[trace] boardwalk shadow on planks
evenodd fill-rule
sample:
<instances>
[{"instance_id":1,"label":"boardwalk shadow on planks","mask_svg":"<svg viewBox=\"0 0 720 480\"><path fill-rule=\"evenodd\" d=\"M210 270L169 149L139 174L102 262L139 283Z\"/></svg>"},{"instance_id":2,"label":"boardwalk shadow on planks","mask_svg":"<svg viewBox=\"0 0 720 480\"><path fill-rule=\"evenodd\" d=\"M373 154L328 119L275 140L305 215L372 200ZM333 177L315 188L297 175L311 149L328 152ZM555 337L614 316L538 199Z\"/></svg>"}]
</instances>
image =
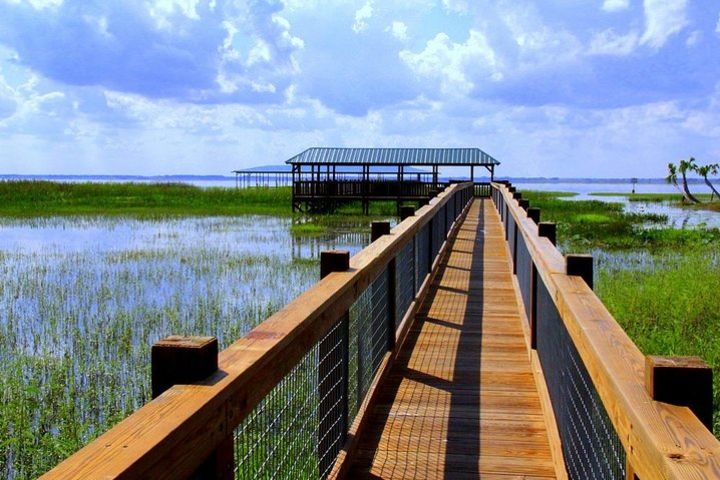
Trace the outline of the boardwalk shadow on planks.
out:
<instances>
[{"instance_id":1,"label":"boardwalk shadow on planks","mask_svg":"<svg viewBox=\"0 0 720 480\"><path fill-rule=\"evenodd\" d=\"M451 240L448 251L472 257L471 269L451 263L449 253L441 264L432 286L402 347L402 351L392 368L374 408L372 421L360 444L360 457L350 478L383 478L363 469L369 464L382 465L382 471L392 477L433 478L440 476L447 478L480 478L479 470L481 442L480 410L481 406L480 391L482 316L483 295L483 261L484 235L479 233L484 229L484 200L480 200L477 226L462 226L460 230L472 228L474 241L457 236ZM448 342L440 341L435 347L437 351L428 353L427 358L435 364L411 365L413 352L425 348L417 343L422 332L429 329L436 331L439 339L447 334ZM389 438L413 436L409 443L418 445L417 452L408 452L404 440L388 445L387 432L384 428L391 414L408 416L409 422L401 422L400 431L390 433ZM426 398L429 390L442 391L445 402L434 411L424 410L424 405L415 412L412 405L419 399ZM449 321L433 317L432 307L439 304L449 310L463 313ZM442 279L453 278L453 269L456 275L471 276L463 285L444 285ZM412 422L412 416L437 416L429 424ZM392 411L399 402L408 406L404 412ZM383 452L387 452L387 458L382 458Z\"/></svg>"}]
</instances>

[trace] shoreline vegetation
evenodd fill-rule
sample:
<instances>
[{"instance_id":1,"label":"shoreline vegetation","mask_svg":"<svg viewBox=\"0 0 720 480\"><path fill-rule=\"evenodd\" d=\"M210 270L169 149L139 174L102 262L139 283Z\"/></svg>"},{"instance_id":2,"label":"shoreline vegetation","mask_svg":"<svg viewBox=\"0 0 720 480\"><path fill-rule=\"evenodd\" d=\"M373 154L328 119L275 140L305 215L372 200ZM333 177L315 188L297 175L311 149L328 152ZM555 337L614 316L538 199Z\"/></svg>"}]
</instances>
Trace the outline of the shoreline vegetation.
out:
<instances>
[{"instance_id":1,"label":"shoreline vegetation","mask_svg":"<svg viewBox=\"0 0 720 480\"><path fill-rule=\"evenodd\" d=\"M64 217L87 216L127 217L137 219L156 219L172 217L260 215L295 218L290 230L294 235L313 236L326 234L329 230L345 225L347 231L367 231L374 216L384 219L396 216L395 202L371 202L369 216L362 215L359 201L340 206L334 214L309 214L293 213L291 203L291 187L251 187L247 188L221 187L204 188L182 183L104 183L98 182L68 183L38 180L0 181L0 217L20 219L27 218L60 216ZM357 228L360 223L367 223L366 228Z\"/></svg>"},{"instance_id":2,"label":"shoreline vegetation","mask_svg":"<svg viewBox=\"0 0 720 480\"><path fill-rule=\"evenodd\" d=\"M6 375L0 375L0 388L5 394L0 414L0 432L16 431L0 449L0 477L12 471L16 478L34 478L138 407L147 397L149 376L147 360L151 342L170 332L184 334L224 333L227 341L237 338L315 280L316 261L288 259L268 252L268 245L288 245L280 232L264 227L259 230L222 222L257 221L230 216L255 215L281 218L293 237L312 237L335 231L367 231L373 218L395 219L395 202L372 202L370 217L361 215L359 205L344 205L333 215L292 214L290 187L204 188L181 184L107 183L66 183L42 181L0 182L0 219L10 223L55 216L133 221L141 225L156 219L187 217L229 217L224 219L200 218L210 226L181 234L190 236L181 248L158 241L154 245L93 254L0 252L0 268L9 280L0 295L11 307L6 326L0 322L0 336L10 339L0 355L6 362ZM714 433L720 436L720 314L716 295L720 288L720 228L669 228L665 215L626 213L622 204L591 200L565 200L575 193L522 190L523 197L542 210L542 220L557 222L559 247L565 253L592 253L596 260L596 293L644 354L701 356L714 369ZM203 241L212 229L246 233L254 246L248 252L239 248L235 239L224 245ZM682 198L678 195L657 194L658 202ZM270 297L258 297L257 291L273 292ZM81 294L67 296L68 286ZM123 394L129 384L135 394ZM282 295L274 293L279 281ZM126 366L120 359L133 358Z\"/></svg>"},{"instance_id":3,"label":"shoreline vegetation","mask_svg":"<svg viewBox=\"0 0 720 480\"><path fill-rule=\"evenodd\" d=\"M231 216L247 214L286 216L292 216L290 187L236 189L232 187L215 187L205 188L179 183L70 183L30 180L0 182L0 216L18 218L50 216L125 216L137 218L153 218L175 216Z\"/></svg>"},{"instance_id":4,"label":"shoreline vegetation","mask_svg":"<svg viewBox=\"0 0 720 480\"><path fill-rule=\"evenodd\" d=\"M720 212L720 198L707 193L693 194L702 203L691 204L684 202L682 195L675 193L635 193L635 194L624 192L595 192L588 195L595 197L622 197L626 198L631 202L666 203L670 204L674 207L698 210L706 210Z\"/></svg>"},{"instance_id":5,"label":"shoreline vegetation","mask_svg":"<svg viewBox=\"0 0 720 480\"><path fill-rule=\"evenodd\" d=\"M564 253L592 253L595 259L596 294L645 355L682 355L699 356L713 368L714 411L713 432L720 437L720 342L720 306L716 298L720 286L720 228L697 228L677 229L664 226L665 219L663 215L625 213L621 204L595 200L565 201L555 192L523 191L523 198L529 199L532 206L541 208L543 221L557 222L559 248ZM665 201L667 197L682 198L677 194L638 194L642 198L655 197Z\"/></svg>"}]
</instances>

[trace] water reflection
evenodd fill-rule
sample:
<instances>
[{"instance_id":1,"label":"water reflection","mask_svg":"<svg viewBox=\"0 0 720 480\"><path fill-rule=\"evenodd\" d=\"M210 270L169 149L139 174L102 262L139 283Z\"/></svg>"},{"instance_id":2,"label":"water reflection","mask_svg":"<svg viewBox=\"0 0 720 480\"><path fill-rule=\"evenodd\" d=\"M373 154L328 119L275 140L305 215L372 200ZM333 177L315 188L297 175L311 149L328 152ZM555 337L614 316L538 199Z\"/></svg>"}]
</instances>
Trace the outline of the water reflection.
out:
<instances>
[{"instance_id":1,"label":"water reflection","mask_svg":"<svg viewBox=\"0 0 720 480\"><path fill-rule=\"evenodd\" d=\"M318 256L323 249L347 249L355 253L369 241L369 220L363 219L340 230L326 229L321 236L308 237L291 234L292 219L261 216L143 220L120 218L51 218L24 220L0 219L0 339L0 391L4 392L0 408L0 438L26 439L0 450L0 478L37 477L35 457L51 466L148 400L150 345L169 334L216 336L224 348L315 283L319 279ZM53 442L44 441L38 432L52 431Z\"/></svg>"},{"instance_id":2,"label":"water reflection","mask_svg":"<svg viewBox=\"0 0 720 480\"><path fill-rule=\"evenodd\" d=\"M720 213L706 210L680 208L668 202L645 202L631 201L625 196L595 196L591 193L615 193L625 192L630 193L631 185L627 184L576 183L518 183L517 187L521 190L558 191L578 193L572 197L563 197L567 201L593 200L607 202L621 203L626 213L651 214L665 215L667 219L666 224L652 224L647 227L670 227L679 229L693 227L720 228ZM636 193L678 193L672 185L661 184L637 184ZM694 185L694 190L704 194L703 186Z\"/></svg>"}]
</instances>

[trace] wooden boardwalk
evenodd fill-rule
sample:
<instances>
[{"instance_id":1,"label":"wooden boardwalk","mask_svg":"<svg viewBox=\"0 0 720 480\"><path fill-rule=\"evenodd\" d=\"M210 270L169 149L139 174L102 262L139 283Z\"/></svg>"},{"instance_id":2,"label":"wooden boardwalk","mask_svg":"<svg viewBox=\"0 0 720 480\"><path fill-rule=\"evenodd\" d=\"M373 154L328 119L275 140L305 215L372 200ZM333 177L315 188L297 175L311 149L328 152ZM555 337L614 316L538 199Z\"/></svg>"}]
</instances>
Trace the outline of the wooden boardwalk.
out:
<instances>
[{"instance_id":1,"label":"wooden boardwalk","mask_svg":"<svg viewBox=\"0 0 720 480\"><path fill-rule=\"evenodd\" d=\"M378 387L382 390L370 414L368 427L360 439L359 448L349 478L482 478L503 480L555 478L553 462L540 401L532 372L500 219L490 200L476 199L441 265L431 289L385 382Z\"/></svg>"}]
</instances>

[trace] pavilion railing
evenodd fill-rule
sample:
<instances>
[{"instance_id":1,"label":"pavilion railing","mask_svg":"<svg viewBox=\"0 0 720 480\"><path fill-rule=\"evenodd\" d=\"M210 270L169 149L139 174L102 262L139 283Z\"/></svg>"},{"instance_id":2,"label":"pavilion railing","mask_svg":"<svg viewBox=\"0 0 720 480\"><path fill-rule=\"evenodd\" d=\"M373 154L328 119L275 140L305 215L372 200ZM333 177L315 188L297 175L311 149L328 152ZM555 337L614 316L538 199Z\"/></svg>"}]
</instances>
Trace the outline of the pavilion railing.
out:
<instances>
[{"instance_id":1,"label":"pavilion railing","mask_svg":"<svg viewBox=\"0 0 720 480\"><path fill-rule=\"evenodd\" d=\"M449 237L453 235L473 198L472 184L452 184L430 202L350 259L342 252L325 252L321 258L321 281L219 354L214 338L169 338L153 346L153 390L156 398L47 473L44 478L321 478L342 475L363 425L367 405L396 352L395 344L401 342L439 264Z\"/></svg>"},{"instance_id":2,"label":"pavilion railing","mask_svg":"<svg viewBox=\"0 0 720 480\"><path fill-rule=\"evenodd\" d=\"M673 356L661 372L660 357L645 357L617 323L592 290L592 258L588 256L562 256L555 246L554 224L540 222L540 211L531 207L514 188L504 184L494 183L492 197L502 220L515 275L529 324L530 342L542 371L561 443L561 452L569 478L579 480L720 478L720 443L708 429L712 416L712 385L710 369L693 361L692 368L681 368L686 358ZM663 390L671 392L673 405L668 398L657 398Z\"/></svg>"},{"instance_id":3,"label":"pavilion railing","mask_svg":"<svg viewBox=\"0 0 720 480\"><path fill-rule=\"evenodd\" d=\"M308 198L349 198L360 199L365 197L408 198L428 198L434 186L430 183L407 180L402 181L383 179L373 179L369 181L338 179L340 180L296 180L293 185L294 196L299 199Z\"/></svg>"}]
</instances>

